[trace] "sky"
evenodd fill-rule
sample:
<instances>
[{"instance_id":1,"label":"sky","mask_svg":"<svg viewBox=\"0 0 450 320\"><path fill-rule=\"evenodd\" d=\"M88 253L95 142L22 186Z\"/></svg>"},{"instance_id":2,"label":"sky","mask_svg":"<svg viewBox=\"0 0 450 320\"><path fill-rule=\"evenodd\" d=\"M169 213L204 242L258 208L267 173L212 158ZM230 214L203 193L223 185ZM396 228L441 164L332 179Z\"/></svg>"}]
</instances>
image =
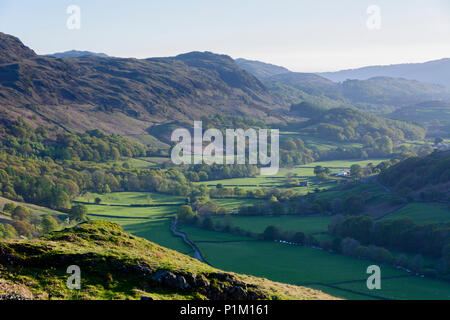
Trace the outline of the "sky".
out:
<instances>
[{"instance_id":1,"label":"sky","mask_svg":"<svg viewBox=\"0 0 450 320\"><path fill-rule=\"evenodd\" d=\"M162 1L142 0L0 0L0 31L19 37L25 44L40 54L59 52L75 49L106 53L113 56L141 58L171 56L192 51L208 51L229 55L234 58L243 58L277 64L299 72L333 71L370 65L382 65L400 63L421 62L450 57L450 0L444 0L214 0L166 0ZM80 10L80 29L69 29L66 22L74 15L66 13L70 5L76 5Z\"/></svg>"}]
</instances>

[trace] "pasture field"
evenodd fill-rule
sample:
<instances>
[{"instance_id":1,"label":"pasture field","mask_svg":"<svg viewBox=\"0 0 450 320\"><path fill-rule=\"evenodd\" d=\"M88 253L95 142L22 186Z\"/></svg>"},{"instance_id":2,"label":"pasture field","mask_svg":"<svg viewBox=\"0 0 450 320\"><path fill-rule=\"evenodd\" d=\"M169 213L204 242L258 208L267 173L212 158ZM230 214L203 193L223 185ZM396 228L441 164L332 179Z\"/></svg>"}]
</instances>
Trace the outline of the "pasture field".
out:
<instances>
[{"instance_id":1,"label":"pasture field","mask_svg":"<svg viewBox=\"0 0 450 320\"><path fill-rule=\"evenodd\" d=\"M6 203L12 203L16 205L17 206L23 206L34 212L38 213L40 215L48 215L59 216L63 219L65 219L66 214L58 211L53 210L49 208L36 205L27 203L19 202L0 197L0 212L2 212L3 208Z\"/></svg>"},{"instance_id":2,"label":"pasture field","mask_svg":"<svg viewBox=\"0 0 450 320\"><path fill-rule=\"evenodd\" d=\"M91 201L97 197L101 197L103 205L88 204L88 217L92 220L103 220L115 222L121 225L127 232L146 239L171 249L188 254L191 249L179 238L172 235L170 228L171 218L175 216L180 205L184 204L185 198L156 193L134 192L122 192L101 195L99 194L90 194ZM231 209L246 204L250 205L260 200L248 199L236 199L218 199L214 200L220 205ZM174 206L154 207L126 207L132 204L148 204L147 196L150 194L152 200L150 204L163 204L171 203L175 204ZM80 197L78 201L88 202L86 198ZM111 205L123 205L121 206L109 206Z\"/></svg>"},{"instance_id":3,"label":"pasture field","mask_svg":"<svg viewBox=\"0 0 450 320\"><path fill-rule=\"evenodd\" d=\"M231 221L235 227L239 227L243 230L249 231L257 233L262 233L269 226L278 226L284 231L304 232L308 234L322 232L327 232L331 218L327 216L306 217L296 216L275 216L265 217L257 216L253 217L241 216L232 216L234 217L224 218L223 217L214 219L214 223L223 222L226 220Z\"/></svg>"},{"instance_id":4,"label":"pasture field","mask_svg":"<svg viewBox=\"0 0 450 320\"><path fill-rule=\"evenodd\" d=\"M111 205L136 205L169 204L179 204L181 205L185 203L185 197L173 196L159 193L145 192L114 192L116 193L101 194L91 193L89 198L85 195L80 197L76 199L77 201L94 203L94 199L98 197L102 200L101 203ZM150 196L150 199L147 197Z\"/></svg>"},{"instance_id":5,"label":"pasture field","mask_svg":"<svg viewBox=\"0 0 450 320\"><path fill-rule=\"evenodd\" d=\"M381 290L369 290L366 285L366 282L360 282L343 284L339 284L338 287L381 296L386 298L402 300L450 300L450 283L426 278L413 277L411 277L392 279L383 279L381 282Z\"/></svg>"},{"instance_id":6,"label":"pasture field","mask_svg":"<svg viewBox=\"0 0 450 320\"><path fill-rule=\"evenodd\" d=\"M347 257L342 255L332 254L322 250L273 242L250 241L244 242L227 242L223 243L211 242L200 242L196 242L206 260L216 267L229 271L260 276L276 281L300 285L319 282L335 282L362 279L367 279L366 271L371 262ZM387 266L383 266L383 272L385 276L402 275L406 272Z\"/></svg>"},{"instance_id":7,"label":"pasture field","mask_svg":"<svg viewBox=\"0 0 450 320\"><path fill-rule=\"evenodd\" d=\"M158 166L156 165L158 164L150 161L143 160L138 158L132 158L127 161L123 162L129 163L130 167L138 169L146 169L150 168Z\"/></svg>"},{"instance_id":8,"label":"pasture field","mask_svg":"<svg viewBox=\"0 0 450 320\"><path fill-rule=\"evenodd\" d=\"M138 159L156 164L157 165L159 165L166 162L170 162L171 161L169 157L142 157Z\"/></svg>"},{"instance_id":9,"label":"pasture field","mask_svg":"<svg viewBox=\"0 0 450 320\"><path fill-rule=\"evenodd\" d=\"M332 287L329 287L325 285L308 285L308 287L317 290L328 293L329 294L336 297L348 300L379 300L378 298L372 297L367 296L356 293L350 292L340 289ZM371 294L377 294L372 292Z\"/></svg>"},{"instance_id":10,"label":"pasture field","mask_svg":"<svg viewBox=\"0 0 450 320\"><path fill-rule=\"evenodd\" d=\"M162 142L153 136L148 134L143 134L141 135L132 135L126 136L129 138L137 141L145 145L152 145L158 148L167 149L168 149L171 147L167 144Z\"/></svg>"},{"instance_id":11,"label":"pasture field","mask_svg":"<svg viewBox=\"0 0 450 320\"><path fill-rule=\"evenodd\" d=\"M319 166L330 168L331 173L336 173L343 169L349 169L354 164L365 166L369 163L376 165L385 160L386 159L370 159L368 160L351 160L333 161L317 162L299 166L294 168L281 168L277 174L272 176L260 176L244 178L239 178L220 180L196 182L199 184L203 184L212 187L221 184L226 187L231 187L238 186L246 189L267 188L271 188L283 186L286 181L287 174L292 174L294 179L298 179L301 181L306 181L310 183L310 187L295 187L289 188L303 194L313 192L315 188L328 189L335 186L337 178L330 177L329 181L325 183L321 183L315 178L314 171L314 167Z\"/></svg>"},{"instance_id":12,"label":"pasture field","mask_svg":"<svg viewBox=\"0 0 450 320\"><path fill-rule=\"evenodd\" d=\"M94 199L98 197L102 200L100 204L109 205L153 205L170 204L176 206L185 204L186 198L179 196L175 196L157 193L137 192L115 192L117 193L99 194L92 193L89 197L83 195L75 200L79 201L92 203L94 207ZM262 201L258 199L240 198L216 198L218 199L211 199L220 206L231 209L235 209L241 206L255 204ZM157 208L149 207L149 210L155 209L155 213ZM137 208L129 208L131 211ZM150 196L150 199L147 197Z\"/></svg>"},{"instance_id":13,"label":"pasture field","mask_svg":"<svg viewBox=\"0 0 450 320\"><path fill-rule=\"evenodd\" d=\"M178 210L178 206L156 207L133 207L119 206L91 205L86 205L88 209L88 216L93 214L119 218L140 218L171 217L175 215Z\"/></svg>"},{"instance_id":14,"label":"pasture field","mask_svg":"<svg viewBox=\"0 0 450 320\"><path fill-rule=\"evenodd\" d=\"M450 294L450 284L446 282L412 276L413 277L404 277L411 274L387 265L381 265L382 277L402 277L397 279L382 279L382 287L386 291L369 291L366 287L367 267L374 263L370 261L357 259L331 253L321 250L305 247L288 245L275 242L247 241L238 236L216 232L206 231L193 227L183 227L183 231L187 233L191 240L195 241L207 261L214 266L225 270L267 278L276 281L319 288L325 292L347 299L368 299L368 297L326 286L320 284L334 284L339 287L392 299L448 299ZM359 281L361 282L338 284L344 281Z\"/></svg>"},{"instance_id":15,"label":"pasture field","mask_svg":"<svg viewBox=\"0 0 450 320\"><path fill-rule=\"evenodd\" d=\"M207 230L183 224L179 224L177 227L178 230L187 234L190 240L194 242L199 241L209 241L213 242L228 241L254 241L254 239L248 237L237 235L233 235L231 234L212 231Z\"/></svg>"},{"instance_id":16,"label":"pasture field","mask_svg":"<svg viewBox=\"0 0 450 320\"><path fill-rule=\"evenodd\" d=\"M401 218L406 217L411 218L415 222L419 224L434 223L439 223L450 222L450 210L448 205L442 204L416 203L411 203L389 215L384 218L385 220L389 220Z\"/></svg>"},{"instance_id":17,"label":"pasture field","mask_svg":"<svg viewBox=\"0 0 450 320\"><path fill-rule=\"evenodd\" d=\"M222 207L225 207L229 209L236 209L240 207L241 206L249 206L257 203L261 201L262 200L257 199L239 198L225 198L219 199L221 198L216 198L212 200Z\"/></svg>"}]
</instances>

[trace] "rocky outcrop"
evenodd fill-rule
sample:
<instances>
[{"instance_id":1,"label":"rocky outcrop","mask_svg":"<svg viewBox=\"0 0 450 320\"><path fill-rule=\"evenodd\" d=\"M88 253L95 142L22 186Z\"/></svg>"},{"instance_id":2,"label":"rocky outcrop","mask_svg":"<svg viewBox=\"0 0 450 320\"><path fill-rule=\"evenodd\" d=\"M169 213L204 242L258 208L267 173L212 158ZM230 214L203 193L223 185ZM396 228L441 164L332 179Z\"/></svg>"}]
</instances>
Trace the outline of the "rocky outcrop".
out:
<instances>
[{"instance_id":1,"label":"rocky outcrop","mask_svg":"<svg viewBox=\"0 0 450 320\"><path fill-rule=\"evenodd\" d=\"M30 290L27 288L23 286L17 284L13 284L6 281L2 279L0 279L0 300L30 300L34 298L34 297Z\"/></svg>"},{"instance_id":2,"label":"rocky outcrop","mask_svg":"<svg viewBox=\"0 0 450 320\"><path fill-rule=\"evenodd\" d=\"M232 274L224 273L198 274L196 275L192 273L176 274L166 270L160 270L150 277L152 280L165 287L181 291L195 291L204 294L208 299L215 300L253 300L268 299L270 298L255 285L246 283L238 279Z\"/></svg>"}]
</instances>

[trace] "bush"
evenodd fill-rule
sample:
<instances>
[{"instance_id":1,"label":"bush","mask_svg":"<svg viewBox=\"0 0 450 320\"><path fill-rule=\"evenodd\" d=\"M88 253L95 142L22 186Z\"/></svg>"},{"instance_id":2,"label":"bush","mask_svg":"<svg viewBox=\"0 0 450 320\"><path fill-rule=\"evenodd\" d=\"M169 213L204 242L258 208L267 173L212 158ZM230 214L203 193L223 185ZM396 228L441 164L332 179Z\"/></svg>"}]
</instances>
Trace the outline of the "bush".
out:
<instances>
[{"instance_id":1,"label":"bush","mask_svg":"<svg viewBox=\"0 0 450 320\"><path fill-rule=\"evenodd\" d=\"M268 226L263 233L262 236L263 239L269 241L279 240L280 238L281 232L279 228L274 226Z\"/></svg>"},{"instance_id":2,"label":"bush","mask_svg":"<svg viewBox=\"0 0 450 320\"><path fill-rule=\"evenodd\" d=\"M42 219L41 224L42 232L45 234L47 234L54 231L58 228L58 222L56 219L49 215L47 215Z\"/></svg>"},{"instance_id":3,"label":"bush","mask_svg":"<svg viewBox=\"0 0 450 320\"><path fill-rule=\"evenodd\" d=\"M177 214L178 219L182 222L185 222L190 221L194 218L195 214L192 209L191 206L187 205L184 205L180 207Z\"/></svg>"},{"instance_id":4,"label":"bush","mask_svg":"<svg viewBox=\"0 0 450 320\"><path fill-rule=\"evenodd\" d=\"M12 213L11 216L14 220L27 221L28 221L31 215L28 209L22 206L17 206Z\"/></svg>"},{"instance_id":5,"label":"bush","mask_svg":"<svg viewBox=\"0 0 450 320\"><path fill-rule=\"evenodd\" d=\"M69 216L71 220L78 221L85 221L87 216L88 210L86 206L81 204L82 205L77 205L72 207L69 213Z\"/></svg>"},{"instance_id":6,"label":"bush","mask_svg":"<svg viewBox=\"0 0 450 320\"><path fill-rule=\"evenodd\" d=\"M14 203L5 203L3 208L3 212L11 214L14 210L16 207Z\"/></svg>"},{"instance_id":7,"label":"bush","mask_svg":"<svg viewBox=\"0 0 450 320\"><path fill-rule=\"evenodd\" d=\"M1 224L0 222L0 239L7 239L16 238L18 234L17 233L17 232L12 225L8 224Z\"/></svg>"},{"instance_id":8,"label":"bush","mask_svg":"<svg viewBox=\"0 0 450 320\"><path fill-rule=\"evenodd\" d=\"M12 223L12 224L17 233L22 236L29 237L32 233L33 229L31 225L28 222L24 221L17 220Z\"/></svg>"}]
</instances>

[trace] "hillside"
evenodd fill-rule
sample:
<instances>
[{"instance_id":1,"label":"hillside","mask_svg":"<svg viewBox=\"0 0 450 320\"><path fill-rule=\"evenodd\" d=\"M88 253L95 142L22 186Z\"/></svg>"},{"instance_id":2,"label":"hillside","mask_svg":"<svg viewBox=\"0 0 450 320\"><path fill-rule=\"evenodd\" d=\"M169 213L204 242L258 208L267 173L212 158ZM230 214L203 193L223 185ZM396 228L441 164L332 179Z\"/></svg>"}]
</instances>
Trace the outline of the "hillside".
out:
<instances>
[{"instance_id":1,"label":"hillside","mask_svg":"<svg viewBox=\"0 0 450 320\"><path fill-rule=\"evenodd\" d=\"M35 52L26 46L16 37L0 33L0 65L9 64L25 59L35 58L37 56Z\"/></svg>"},{"instance_id":2,"label":"hillside","mask_svg":"<svg viewBox=\"0 0 450 320\"><path fill-rule=\"evenodd\" d=\"M14 37L0 33L0 115L6 119L16 119L21 116L35 127L40 125L60 127L65 131L83 131L99 129L107 133L113 133L132 137L139 141L156 140L148 134L154 125L169 121L184 121L217 114L235 115L267 120L269 123L279 121L292 104L306 102L315 104L327 109L354 107L377 114L389 113L401 107L424 101L450 99L450 90L440 86L402 79L386 78L375 78L365 81L352 80L341 83L335 83L319 75L289 72L286 68L240 59L235 61L228 56L205 52L194 52L166 58L128 59L99 56L80 52L64 53L65 58L38 56Z\"/></svg>"},{"instance_id":3,"label":"hillside","mask_svg":"<svg viewBox=\"0 0 450 320\"><path fill-rule=\"evenodd\" d=\"M289 73L290 71L286 68L279 66L258 61L250 60L240 58L235 60L238 65L243 69L246 70L254 75L259 79L264 79L264 78L280 74Z\"/></svg>"},{"instance_id":4,"label":"hillside","mask_svg":"<svg viewBox=\"0 0 450 320\"><path fill-rule=\"evenodd\" d=\"M450 89L439 85L435 85L412 80L408 80L399 78L381 77L375 77L364 81L352 80L348 80L342 83L341 90L343 96L350 100L357 106L361 104L373 104L382 106L385 105L398 107L423 101L432 100L439 100L443 99L450 100Z\"/></svg>"},{"instance_id":5,"label":"hillside","mask_svg":"<svg viewBox=\"0 0 450 320\"><path fill-rule=\"evenodd\" d=\"M424 82L439 84L450 87L450 59L446 59L436 60L423 63L399 64L383 66L372 66L335 72L319 73L319 75L336 82L341 82L349 79L366 80L375 77L385 77L402 78Z\"/></svg>"},{"instance_id":6,"label":"hillside","mask_svg":"<svg viewBox=\"0 0 450 320\"><path fill-rule=\"evenodd\" d=\"M413 122L420 124L426 127L428 132L428 136L435 137L450 137L450 103L439 101L428 101L398 109L392 113L387 115L389 118Z\"/></svg>"},{"instance_id":7,"label":"hillside","mask_svg":"<svg viewBox=\"0 0 450 320\"><path fill-rule=\"evenodd\" d=\"M302 133L307 135L321 137L328 140L335 141L362 141L370 136L371 141L377 137L386 136L393 140L412 139L423 139L425 132L421 127L403 122L382 118L354 108L336 108L327 110L319 107L313 104L302 103L297 105L292 105L291 111L302 117L309 118L306 122L299 124L299 128Z\"/></svg>"},{"instance_id":8,"label":"hillside","mask_svg":"<svg viewBox=\"0 0 450 320\"><path fill-rule=\"evenodd\" d=\"M436 85L398 78L379 77L362 81L358 80L348 80L341 83L336 83L314 74L294 73L286 73L267 78L264 83L274 95L278 95L283 101L291 101L297 99L320 104L324 107L329 108L343 106L351 106L377 114L385 113L407 105L423 101L434 100L446 100L450 101L450 90L440 85Z\"/></svg>"},{"instance_id":9,"label":"hillside","mask_svg":"<svg viewBox=\"0 0 450 320\"><path fill-rule=\"evenodd\" d=\"M200 115L222 113L249 115L266 118L268 112L276 108L271 96L258 79L238 66L230 57L206 52L195 52L168 58L134 59L108 58L93 56L85 56L77 58L58 58L38 56L14 37L0 33L0 108L5 117L16 117L16 114L27 115L29 119L37 117L33 122L43 122L78 130L98 128L111 132L124 134L124 126L132 134L142 134L152 123L165 120L192 119Z\"/></svg>"},{"instance_id":10,"label":"hillside","mask_svg":"<svg viewBox=\"0 0 450 320\"><path fill-rule=\"evenodd\" d=\"M431 100L445 100L450 101L450 89L444 86L438 81L437 71L431 75L436 81L415 80L398 74L387 75L379 75L375 74L369 77L359 77L341 78L327 77L328 74L318 73L319 74L291 72L282 67L269 65L259 62L241 63L241 67L260 78L279 104L299 103L305 101L318 104L325 108L346 107L351 106L377 114L389 113L403 106ZM270 68L270 71L261 76L263 68Z\"/></svg>"},{"instance_id":11,"label":"hillside","mask_svg":"<svg viewBox=\"0 0 450 320\"><path fill-rule=\"evenodd\" d=\"M450 151L442 152L437 151L425 157L416 157L407 159L387 169L380 174L378 180L384 185L397 191L402 194L420 198L423 200L443 200L448 201L450 194Z\"/></svg>"},{"instance_id":12,"label":"hillside","mask_svg":"<svg viewBox=\"0 0 450 320\"><path fill-rule=\"evenodd\" d=\"M187 299L236 300L285 299L333 299L333 297L311 289L278 283L264 279L224 272L202 263L195 259L157 245L148 241L125 233L121 227L115 224L106 222L88 222L61 232L55 232L43 239L31 241L16 241L0 242L0 299L71 299L139 299L144 298L158 300ZM67 278L66 268L71 265L78 265L82 271L82 290L68 290L65 285Z\"/></svg>"}]
</instances>

